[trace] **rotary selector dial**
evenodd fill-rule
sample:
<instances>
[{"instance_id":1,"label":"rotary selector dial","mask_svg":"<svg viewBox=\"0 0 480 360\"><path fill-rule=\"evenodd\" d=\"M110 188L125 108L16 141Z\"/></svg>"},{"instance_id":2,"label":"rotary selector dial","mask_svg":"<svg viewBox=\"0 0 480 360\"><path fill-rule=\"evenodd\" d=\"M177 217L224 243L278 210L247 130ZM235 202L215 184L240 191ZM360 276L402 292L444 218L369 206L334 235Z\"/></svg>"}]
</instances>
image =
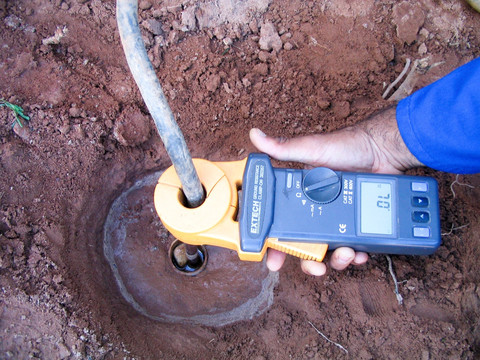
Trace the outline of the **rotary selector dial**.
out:
<instances>
[{"instance_id":1,"label":"rotary selector dial","mask_svg":"<svg viewBox=\"0 0 480 360\"><path fill-rule=\"evenodd\" d=\"M337 198L341 190L341 176L329 168L319 167L311 170L306 174L303 180L303 190L307 198L314 202L325 204L331 202Z\"/></svg>"}]
</instances>

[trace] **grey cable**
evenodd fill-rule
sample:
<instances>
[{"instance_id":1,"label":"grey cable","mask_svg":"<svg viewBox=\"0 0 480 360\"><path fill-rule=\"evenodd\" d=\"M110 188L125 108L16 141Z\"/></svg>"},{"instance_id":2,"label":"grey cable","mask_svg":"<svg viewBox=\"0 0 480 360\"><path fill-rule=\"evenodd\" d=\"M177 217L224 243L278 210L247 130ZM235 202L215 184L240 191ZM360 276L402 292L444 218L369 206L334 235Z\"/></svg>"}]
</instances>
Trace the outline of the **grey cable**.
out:
<instances>
[{"instance_id":1,"label":"grey cable","mask_svg":"<svg viewBox=\"0 0 480 360\"><path fill-rule=\"evenodd\" d=\"M193 163L183 135L175 119L147 54L138 24L138 0L117 0L117 21L121 40L129 67L148 109L153 118L158 131L182 185L183 191L190 206L195 207L201 205L204 199L204 191Z\"/></svg>"}]
</instances>

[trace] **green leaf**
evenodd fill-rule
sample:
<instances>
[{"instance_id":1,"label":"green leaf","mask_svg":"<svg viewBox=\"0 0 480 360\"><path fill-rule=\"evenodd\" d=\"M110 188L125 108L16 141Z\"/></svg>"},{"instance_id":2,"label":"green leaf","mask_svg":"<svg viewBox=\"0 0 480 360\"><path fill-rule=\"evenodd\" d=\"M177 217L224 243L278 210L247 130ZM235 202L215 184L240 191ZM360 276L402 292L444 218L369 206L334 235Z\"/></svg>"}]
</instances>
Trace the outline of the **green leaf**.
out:
<instances>
[{"instance_id":1,"label":"green leaf","mask_svg":"<svg viewBox=\"0 0 480 360\"><path fill-rule=\"evenodd\" d=\"M10 109L14 112L16 118L16 122L18 123L20 127L23 127L21 120L22 117L24 120L30 120L30 117L24 114L24 112L23 108L19 106L6 101L2 99L0 99L0 107L4 106ZM14 122L13 126L16 123Z\"/></svg>"}]
</instances>

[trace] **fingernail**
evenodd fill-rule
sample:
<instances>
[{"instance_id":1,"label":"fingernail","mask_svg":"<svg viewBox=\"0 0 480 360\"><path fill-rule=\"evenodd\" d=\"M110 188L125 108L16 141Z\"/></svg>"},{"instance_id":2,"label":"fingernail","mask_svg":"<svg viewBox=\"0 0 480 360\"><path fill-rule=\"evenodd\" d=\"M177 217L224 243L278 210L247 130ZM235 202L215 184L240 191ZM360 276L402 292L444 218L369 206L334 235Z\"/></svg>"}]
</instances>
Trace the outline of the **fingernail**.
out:
<instances>
[{"instance_id":1,"label":"fingernail","mask_svg":"<svg viewBox=\"0 0 480 360\"><path fill-rule=\"evenodd\" d=\"M257 128L256 129L257 134L263 137L266 137L266 134L261 130Z\"/></svg>"},{"instance_id":2,"label":"fingernail","mask_svg":"<svg viewBox=\"0 0 480 360\"><path fill-rule=\"evenodd\" d=\"M311 269L307 270L308 274L314 276L320 276L324 275L324 271L320 269Z\"/></svg>"},{"instance_id":3,"label":"fingernail","mask_svg":"<svg viewBox=\"0 0 480 360\"><path fill-rule=\"evenodd\" d=\"M344 265L350 263L353 259L351 257L339 256L337 259L340 264Z\"/></svg>"},{"instance_id":4,"label":"fingernail","mask_svg":"<svg viewBox=\"0 0 480 360\"><path fill-rule=\"evenodd\" d=\"M305 262L302 262L302 266L301 264L302 269L306 274L314 276L321 276L325 274L325 268L318 264L314 264Z\"/></svg>"}]
</instances>

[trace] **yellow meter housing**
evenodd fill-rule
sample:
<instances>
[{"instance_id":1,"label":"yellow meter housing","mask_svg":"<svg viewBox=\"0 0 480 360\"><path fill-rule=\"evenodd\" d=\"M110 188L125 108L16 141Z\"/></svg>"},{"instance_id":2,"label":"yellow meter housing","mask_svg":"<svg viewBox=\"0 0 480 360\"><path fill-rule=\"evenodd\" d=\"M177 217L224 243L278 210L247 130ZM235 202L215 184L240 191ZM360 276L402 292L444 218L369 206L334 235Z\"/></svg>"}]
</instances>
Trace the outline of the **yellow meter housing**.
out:
<instances>
[{"instance_id":1,"label":"yellow meter housing","mask_svg":"<svg viewBox=\"0 0 480 360\"><path fill-rule=\"evenodd\" d=\"M328 248L328 244L306 243L280 241L276 238L266 238L262 249L258 252L245 251L241 249L240 234L240 225L237 219L240 201L238 193L242 188L242 181L247 159L229 162L213 162L202 159L192 159L206 194L204 203L196 208L188 208L182 191L180 181L173 167L168 168L161 176L155 189L154 198L154 204L157 212L164 226L179 240L190 245L207 245L224 247L236 251L241 260L252 261L262 261L268 247L308 260L322 261Z\"/></svg>"}]
</instances>

